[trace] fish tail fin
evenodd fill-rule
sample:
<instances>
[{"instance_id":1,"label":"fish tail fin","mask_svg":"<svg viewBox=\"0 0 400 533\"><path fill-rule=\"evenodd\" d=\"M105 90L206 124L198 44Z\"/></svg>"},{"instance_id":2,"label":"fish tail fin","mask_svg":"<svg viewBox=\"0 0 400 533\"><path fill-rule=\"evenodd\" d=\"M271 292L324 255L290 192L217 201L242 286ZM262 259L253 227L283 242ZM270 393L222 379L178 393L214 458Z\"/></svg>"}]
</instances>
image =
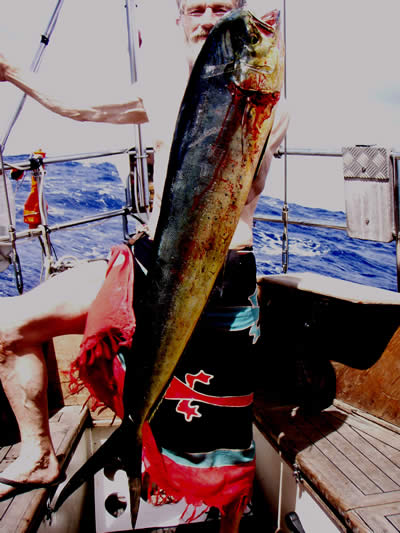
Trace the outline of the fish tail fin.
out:
<instances>
[{"instance_id":1,"label":"fish tail fin","mask_svg":"<svg viewBox=\"0 0 400 533\"><path fill-rule=\"evenodd\" d=\"M142 444L141 439L138 439L134 446L131 447L129 455L125 459L125 468L128 479L130 502L131 523L133 530L135 526L138 514L142 487L141 478L142 456Z\"/></svg>"},{"instance_id":2,"label":"fish tail fin","mask_svg":"<svg viewBox=\"0 0 400 533\"><path fill-rule=\"evenodd\" d=\"M139 509L141 489L141 475L133 477L129 476L129 484L130 502L131 522L132 528L135 528L136 523Z\"/></svg>"}]
</instances>

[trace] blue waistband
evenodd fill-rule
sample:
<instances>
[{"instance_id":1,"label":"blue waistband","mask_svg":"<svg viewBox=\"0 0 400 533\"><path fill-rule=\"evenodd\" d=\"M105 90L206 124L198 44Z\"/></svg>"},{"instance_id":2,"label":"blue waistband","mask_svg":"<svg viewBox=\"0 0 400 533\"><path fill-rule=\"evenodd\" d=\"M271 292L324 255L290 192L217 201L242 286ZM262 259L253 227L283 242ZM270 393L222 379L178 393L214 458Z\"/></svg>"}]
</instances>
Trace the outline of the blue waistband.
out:
<instances>
[{"instance_id":1,"label":"blue waistband","mask_svg":"<svg viewBox=\"0 0 400 533\"><path fill-rule=\"evenodd\" d=\"M257 300L257 291L248 299L252 306L241 306L214 308L211 310L206 310L203 315L201 321L201 325L205 327L209 326L230 331L241 331L250 328L250 335L253 336L253 343L255 343L258 338L260 333L259 328L259 313L260 311Z\"/></svg>"},{"instance_id":2,"label":"blue waistband","mask_svg":"<svg viewBox=\"0 0 400 533\"><path fill-rule=\"evenodd\" d=\"M170 450L163 448L161 450L163 455L167 456L176 463L184 466L200 468L211 468L229 466L242 465L253 461L255 457L255 445L253 441L249 449L242 450L220 449L205 453L192 453L178 454Z\"/></svg>"}]
</instances>

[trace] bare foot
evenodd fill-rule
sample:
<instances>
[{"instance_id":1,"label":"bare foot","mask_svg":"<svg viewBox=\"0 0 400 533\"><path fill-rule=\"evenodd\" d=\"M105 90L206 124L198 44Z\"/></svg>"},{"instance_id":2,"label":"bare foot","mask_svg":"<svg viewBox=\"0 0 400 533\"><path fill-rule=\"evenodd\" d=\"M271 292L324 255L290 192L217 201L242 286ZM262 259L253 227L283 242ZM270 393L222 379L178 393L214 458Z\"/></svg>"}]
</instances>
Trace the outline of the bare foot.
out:
<instances>
[{"instance_id":1,"label":"bare foot","mask_svg":"<svg viewBox=\"0 0 400 533\"><path fill-rule=\"evenodd\" d=\"M60 469L58 461L53 453L48 453L34 461L32 456L28 457L23 454L1 473L0 476L15 482L24 483L47 484L52 482L57 479L60 473ZM15 488L6 484L0 483L0 499L15 491Z\"/></svg>"}]
</instances>

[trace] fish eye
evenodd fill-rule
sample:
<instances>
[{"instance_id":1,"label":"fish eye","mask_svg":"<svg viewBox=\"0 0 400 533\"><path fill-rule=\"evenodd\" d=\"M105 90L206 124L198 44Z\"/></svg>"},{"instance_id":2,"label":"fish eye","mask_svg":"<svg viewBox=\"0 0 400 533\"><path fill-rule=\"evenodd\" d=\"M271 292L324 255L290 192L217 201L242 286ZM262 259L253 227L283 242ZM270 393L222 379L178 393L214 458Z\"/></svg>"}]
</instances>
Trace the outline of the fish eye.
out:
<instances>
[{"instance_id":1,"label":"fish eye","mask_svg":"<svg viewBox=\"0 0 400 533\"><path fill-rule=\"evenodd\" d=\"M250 44L255 45L259 40L259 36L255 33L251 33L250 36Z\"/></svg>"}]
</instances>

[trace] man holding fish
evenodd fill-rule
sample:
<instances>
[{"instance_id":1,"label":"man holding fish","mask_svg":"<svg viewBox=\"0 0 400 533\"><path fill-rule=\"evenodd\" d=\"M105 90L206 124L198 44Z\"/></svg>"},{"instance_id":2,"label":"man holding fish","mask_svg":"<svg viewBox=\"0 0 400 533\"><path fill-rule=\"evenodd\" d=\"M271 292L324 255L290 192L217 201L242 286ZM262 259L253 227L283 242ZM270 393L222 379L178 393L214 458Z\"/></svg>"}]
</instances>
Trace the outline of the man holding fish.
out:
<instances>
[{"instance_id":1,"label":"man holding fish","mask_svg":"<svg viewBox=\"0 0 400 533\"><path fill-rule=\"evenodd\" d=\"M229 73L233 81L229 86L231 94L220 134L214 139L215 149L209 158L219 181L214 181L200 193L184 216L197 227L196 241L188 240L186 232L179 244L180 250L191 269L180 271L175 264L176 278L203 275L206 266L212 274L202 281L196 301L202 298L203 285L211 284L207 306L179 363L178 358L166 372L171 380L166 381L143 408L140 430L143 434L145 467L148 478L173 498L185 497L189 503L203 503L220 508L233 522L225 521L225 531L236 531L233 523L240 515L248 493L254 471L254 452L251 434L251 365L243 363L257 335L256 271L252 245L253 216L274 153L282 142L289 121L285 112L273 120L282 82L282 49L279 36L279 15L273 12L263 23L245 15L246 24L258 31L268 59L264 65L258 48L255 53L245 50L244 74L240 65ZM107 265L100 261L83 265L52 278L25 295L0 300L0 377L20 427L22 445L20 456L3 474L0 484L0 498L16 493L24 484L31 488L58 482L60 473L48 429L46 389L46 372L41 345L54 336L84 332L87 315L104 281ZM144 95L136 95L126 102L101 106L81 107L65 104L47 95L33 75L23 73L0 56L0 80L11 82L52 111L76 120L118 123L142 123L153 117ZM171 200L163 196L167 160L171 144L173 123L170 132L155 141L155 200L147 234L135 243L135 301L150 294L157 300L154 287L142 297L139 282L147 283L137 264L146 267L148 251L156 241L159 250L158 265L168 256L170 244L156 228L169 223L174 207ZM242 0L197 1L193 0L178 0L179 24L183 30L190 70L200 70L195 60L215 23L233 9L242 7ZM167 177L168 187L175 187L175 198L179 198L180 190L174 176L192 172L179 148L173 143L174 156ZM246 142L248 156L236 160L234 154L227 159L223 153L224 141L241 148ZM221 198L228 197L230 202L208 210L208 192L219 187ZM229 173L239 178L251 172L251 181L239 186L244 192L233 192L236 182L227 184ZM179 140L179 125L191 119L189 100L181 110L176 133ZM222 69L206 62L213 54L210 48L208 57L204 51L205 73ZM161 461L165 468L161 476L152 467L152 463ZM241 20L233 17L231 23L247 34ZM161 290L164 273L160 272L153 285ZM259 131L264 133L266 148L264 153L258 140ZM218 258L211 264L208 258L213 249L218 249ZM152 406L158 403L159 391L164 399L155 415ZM194 120L186 137L195 136L197 126ZM264 66L269 68L269 75L253 74ZM127 406L131 403L135 412L135 396L127 395ZM207 232L202 218L204 212L210 217ZM223 497L225 484L233 495L231 499ZM200 98L198 104L204 116L208 110ZM179 484L172 483L168 476L181 479ZM154 415L150 428L144 421ZM199 305L192 313L201 313L203 305ZM214 227L220 235L216 241L213 235ZM255 84L263 86L256 96ZM186 336L181 342L183 350L187 341ZM219 229L227 225L226 235ZM191 326L182 325L187 329L190 338ZM241 110L240 121L236 112L236 108ZM216 475L210 487L211 473ZM183 194L182 207L187 204ZM202 212L195 218L195 210Z\"/></svg>"}]
</instances>

